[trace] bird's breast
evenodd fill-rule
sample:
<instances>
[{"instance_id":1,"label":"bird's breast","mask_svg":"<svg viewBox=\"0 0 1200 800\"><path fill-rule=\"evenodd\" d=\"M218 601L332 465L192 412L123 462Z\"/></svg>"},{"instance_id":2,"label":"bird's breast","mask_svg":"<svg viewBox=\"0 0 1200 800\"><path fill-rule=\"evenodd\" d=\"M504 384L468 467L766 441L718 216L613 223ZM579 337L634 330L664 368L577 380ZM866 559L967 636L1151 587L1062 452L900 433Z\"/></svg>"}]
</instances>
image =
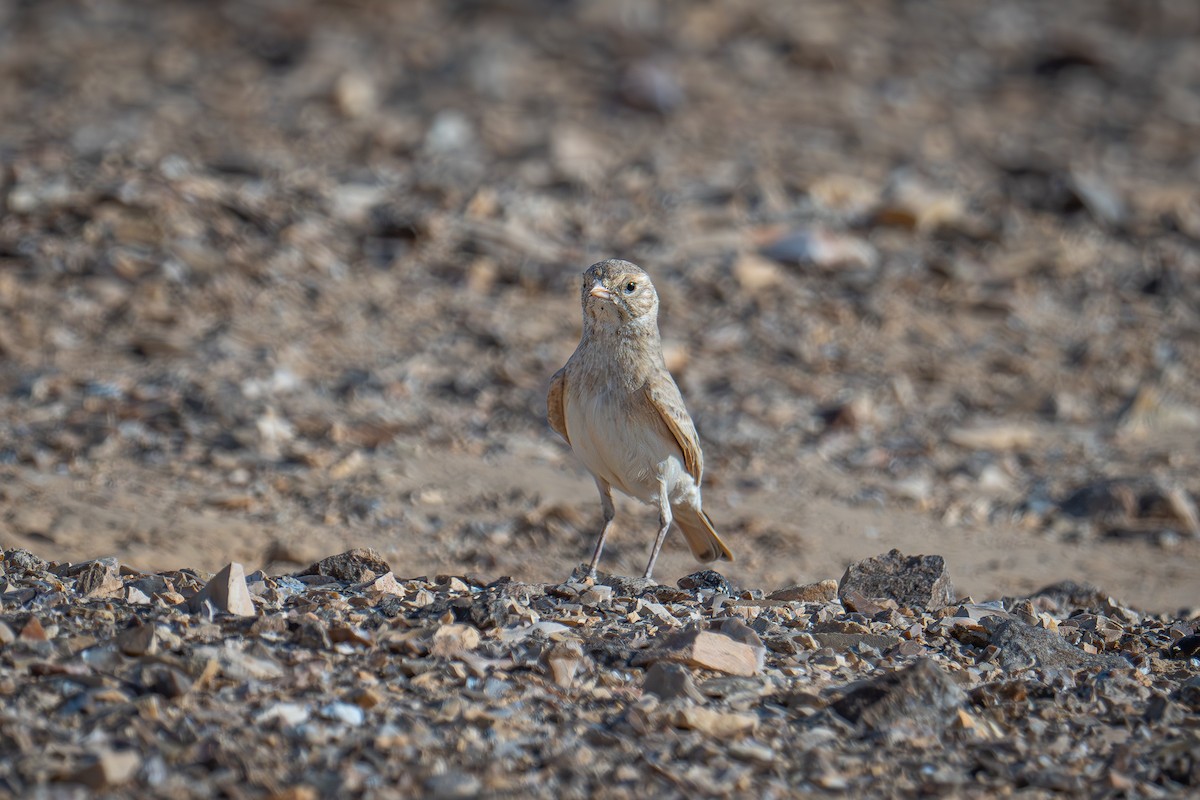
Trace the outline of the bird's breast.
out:
<instances>
[{"instance_id":1,"label":"bird's breast","mask_svg":"<svg viewBox=\"0 0 1200 800\"><path fill-rule=\"evenodd\" d=\"M668 479L668 491L681 475L688 477L682 467L682 453L656 412L645 400L642 392L610 387L594 387L569 393L566 399L566 422L572 447L589 471L630 496L649 502L658 494L661 477Z\"/></svg>"}]
</instances>

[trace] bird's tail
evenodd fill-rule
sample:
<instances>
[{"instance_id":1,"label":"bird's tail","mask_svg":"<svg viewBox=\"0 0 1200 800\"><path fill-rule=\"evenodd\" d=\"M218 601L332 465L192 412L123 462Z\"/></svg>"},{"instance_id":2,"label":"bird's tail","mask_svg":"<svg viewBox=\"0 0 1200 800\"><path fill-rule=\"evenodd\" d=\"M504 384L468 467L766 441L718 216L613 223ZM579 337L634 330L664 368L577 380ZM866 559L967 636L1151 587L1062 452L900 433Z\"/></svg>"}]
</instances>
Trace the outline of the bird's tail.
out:
<instances>
[{"instance_id":1,"label":"bird's tail","mask_svg":"<svg viewBox=\"0 0 1200 800\"><path fill-rule=\"evenodd\" d=\"M683 533L693 556L699 561L705 563L720 560L732 562L735 558L716 532L711 520L706 513L701 510L685 506L672 509L673 518Z\"/></svg>"}]
</instances>

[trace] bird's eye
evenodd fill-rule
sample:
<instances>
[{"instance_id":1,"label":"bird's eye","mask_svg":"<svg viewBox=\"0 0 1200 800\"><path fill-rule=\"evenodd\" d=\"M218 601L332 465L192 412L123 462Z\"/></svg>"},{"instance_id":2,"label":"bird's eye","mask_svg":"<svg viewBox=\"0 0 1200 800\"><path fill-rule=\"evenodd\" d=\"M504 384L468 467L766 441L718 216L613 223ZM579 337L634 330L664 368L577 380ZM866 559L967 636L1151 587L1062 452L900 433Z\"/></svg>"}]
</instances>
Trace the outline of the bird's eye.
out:
<instances>
[{"instance_id":1,"label":"bird's eye","mask_svg":"<svg viewBox=\"0 0 1200 800\"><path fill-rule=\"evenodd\" d=\"M625 285L624 290L625 294L632 294L636 290L637 286L636 282L631 281Z\"/></svg>"}]
</instances>

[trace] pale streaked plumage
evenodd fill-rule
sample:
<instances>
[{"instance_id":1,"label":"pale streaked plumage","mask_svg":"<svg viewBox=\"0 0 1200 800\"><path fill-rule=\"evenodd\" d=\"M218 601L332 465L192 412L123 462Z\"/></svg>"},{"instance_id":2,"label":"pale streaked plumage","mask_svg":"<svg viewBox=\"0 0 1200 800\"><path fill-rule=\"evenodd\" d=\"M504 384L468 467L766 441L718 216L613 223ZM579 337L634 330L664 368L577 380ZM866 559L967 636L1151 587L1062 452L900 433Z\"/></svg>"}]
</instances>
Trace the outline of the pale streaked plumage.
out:
<instances>
[{"instance_id":1,"label":"pale streaked plumage","mask_svg":"<svg viewBox=\"0 0 1200 800\"><path fill-rule=\"evenodd\" d=\"M660 508L660 528L644 575L649 578L672 520L680 527L694 556L702 562L733 559L701 507L702 456L696 431L676 384L664 365L657 322L658 296L647 274L631 262L613 259L594 264L584 273L581 294L584 321L582 338L571 358L552 378L547 401L549 423L567 442L596 479L605 519L589 569L594 573L615 513L611 497L611 487Z\"/></svg>"}]
</instances>

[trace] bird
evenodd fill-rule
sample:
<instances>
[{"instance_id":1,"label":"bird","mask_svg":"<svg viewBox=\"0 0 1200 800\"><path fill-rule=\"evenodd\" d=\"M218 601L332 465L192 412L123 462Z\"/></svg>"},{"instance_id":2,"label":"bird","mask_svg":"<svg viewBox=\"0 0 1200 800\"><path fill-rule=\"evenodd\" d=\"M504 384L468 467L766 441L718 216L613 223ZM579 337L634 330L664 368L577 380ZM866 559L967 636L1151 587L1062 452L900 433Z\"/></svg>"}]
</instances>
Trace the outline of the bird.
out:
<instances>
[{"instance_id":1,"label":"bird","mask_svg":"<svg viewBox=\"0 0 1200 800\"><path fill-rule=\"evenodd\" d=\"M603 523L587 572L593 579L615 516L612 488L658 508L659 527L643 577L649 580L672 522L681 530L693 555L699 562L734 559L701 504L703 457L695 427L676 384L664 362L658 322L659 297L649 275L640 266L621 259L608 259L589 266L583 273L581 287L583 326L580 342L564 366L552 376L547 397L547 419L551 428L564 439L594 478L601 500Z\"/></svg>"}]
</instances>

